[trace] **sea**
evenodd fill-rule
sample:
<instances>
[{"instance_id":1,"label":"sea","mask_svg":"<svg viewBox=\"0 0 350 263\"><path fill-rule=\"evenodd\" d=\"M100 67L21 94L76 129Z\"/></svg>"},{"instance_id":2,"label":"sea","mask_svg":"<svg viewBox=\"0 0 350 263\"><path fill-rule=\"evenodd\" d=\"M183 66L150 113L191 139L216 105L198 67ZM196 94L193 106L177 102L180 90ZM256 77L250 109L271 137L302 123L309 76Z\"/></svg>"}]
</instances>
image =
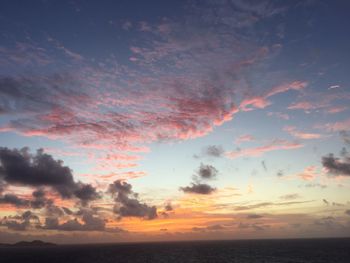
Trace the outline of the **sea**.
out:
<instances>
[{"instance_id":1,"label":"sea","mask_svg":"<svg viewBox=\"0 0 350 263\"><path fill-rule=\"evenodd\" d=\"M152 243L114 244L82 245L61 245L46 247L16 247L0 248L0 263L32 263L103 263L153 263L151 262L160 263L196 263L203 262L218 263L222 262L243 263L262 263L260 262L272 263L350 263L350 238L339 238L335 239L306 239L272 240L252 240L218 241L174 242Z\"/></svg>"}]
</instances>

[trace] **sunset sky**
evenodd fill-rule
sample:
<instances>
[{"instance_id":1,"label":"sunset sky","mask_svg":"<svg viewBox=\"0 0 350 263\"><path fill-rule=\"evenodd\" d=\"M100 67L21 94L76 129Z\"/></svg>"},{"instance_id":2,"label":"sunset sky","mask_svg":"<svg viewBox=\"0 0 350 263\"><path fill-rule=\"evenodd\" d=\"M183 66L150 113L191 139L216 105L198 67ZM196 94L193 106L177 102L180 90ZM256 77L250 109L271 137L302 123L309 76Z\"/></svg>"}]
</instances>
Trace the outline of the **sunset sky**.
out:
<instances>
[{"instance_id":1,"label":"sunset sky","mask_svg":"<svg viewBox=\"0 0 350 263\"><path fill-rule=\"evenodd\" d=\"M349 0L270 1L217 0L199 1L63 1L53 0L29 1L3 0L0 4L0 243L37 239L60 243L118 242L168 240L271 238L326 237L350 236L350 31Z\"/></svg>"}]
</instances>

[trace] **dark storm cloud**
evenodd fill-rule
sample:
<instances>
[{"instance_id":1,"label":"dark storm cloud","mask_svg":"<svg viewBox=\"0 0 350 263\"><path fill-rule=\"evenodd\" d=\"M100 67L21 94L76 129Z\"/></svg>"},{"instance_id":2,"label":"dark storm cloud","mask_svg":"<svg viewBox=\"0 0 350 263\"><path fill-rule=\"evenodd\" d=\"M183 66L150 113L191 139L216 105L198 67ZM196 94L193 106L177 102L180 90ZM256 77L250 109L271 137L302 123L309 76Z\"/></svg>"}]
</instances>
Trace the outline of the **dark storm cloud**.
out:
<instances>
[{"instance_id":1,"label":"dark storm cloud","mask_svg":"<svg viewBox=\"0 0 350 263\"><path fill-rule=\"evenodd\" d=\"M38 150L35 155L31 155L28 148L23 148L19 150L16 149L0 148L0 158L1 166L0 175L4 181L10 184L37 186L51 186L56 190L64 197L70 197L75 186L75 185L71 171L68 166L63 166L63 162L58 160L54 160L51 155L45 154L42 150Z\"/></svg>"},{"instance_id":2,"label":"dark storm cloud","mask_svg":"<svg viewBox=\"0 0 350 263\"><path fill-rule=\"evenodd\" d=\"M75 192L75 196L81 200L83 205L86 205L87 203L87 202L100 198L100 196L97 192L96 189L89 184L83 184L79 183L78 185L78 189Z\"/></svg>"},{"instance_id":3,"label":"dark storm cloud","mask_svg":"<svg viewBox=\"0 0 350 263\"><path fill-rule=\"evenodd\" d=\"M207 165L201 164L199 169L197 173L198 177L201 179L212 179L216 177L218 173L218 171L215 167L211 165Z\"/></svg>"},{"instance_id":4,"label":"dark storm cloud","mask_svg":"<svg viewBox=\"0 0 350 263\"><path fill-rule=\"evenodd\" d=\"M60 224L57 217L46 217L44 225L39 227L45 229L50 230L73 231L106 231L105 223L106 224L105 220L97 216L93 211L89 210L82 210L78 213L82 222L81 222L76 218L68 220Z\"/></svg>"},{"instance_id":5,"label":"dark storm cloud","mask_svg":"<svg viewBox=\"0 0 350 263\"><path fill-rule=\"evenodd\" d=\"M12 205L16 207L30 207L34 209L39 209L45 206L49 201L49 200L45 198L45 194L43 190L39 189L40 190L35 190L32 194L33 198L31 199L24 199L10 193L6 193L2 195L0 195L0 204L7 204Z\"/></svg>"},{"instance_id":6,"label":"dark storm cloud","mask_svg":"<svg viewBox=\"0 0 350 263\"><path fill-rule=\"evenodd\" d=\"M113 184L110 184L108 190L115 198L116 203L114 207L114 212L121 217L139 217L147 219L155 219L157 216L157 208L154 206L150 206L144 203L141 203L138 199L138 195L132 191L132 185L120 180L116 180Z\"/></svg>"},{"instance_id":7,"label":"dark storm cloud","mask_svg":"<svg viewBox=\"0 0 350 263\"><path fill-rule=\"evenodd\" d=\"M28 211L23 212L22 215L12 216L5 217L1 220L1 224L0 225L5 226L9 229L17 231L24 231L30 226L31 222L31 221L35 221L36 223L40 223L38 216L37 216L32 212L28 210Z\"/></svg>"},{"instance_id":8,"label":"dark storm cloud","mask_svg":"<svg viewBox=\"0 0 350 263\"><path fill-rule=\"evenodd\" d=\"M213 193L216 189L216 188L209 186L211 185L200 183L192 183L191 186L181 187L180 190L186 193L190 193L201 194L207 195Z\"/></svg>"},{"instance_id":9,"label":"dark storm cloud","mask_svg":"<svg viewBox=\"0 0 350 263\"><path fill-rule=\"evenodd\" d=\"M340 175L346 176L350 176L350 158L349 156L345 156L342 158L335 157L334 154L330 154L327 156L322 157L322 161L323 167L327 169L329 173L335 176L342 176Z\"/></svg>"},{"instance_id":10,"label":"dark storm cloud","mask_svg":"<svg viewBox=\"0 0 350 263\"><path fill-rule=\"evenodd\" d=\"M45 214L50 217L56 217L56 218L60 217L64 215L64 211L58 206L56 206L52 200L50 200L45 208Z\"/></svg>"},{"instance_id":11,"label":"dark storm cloud","mask_svg":"<svg viewBox=\"0 0 350 263\"><path fill-rule=\"evenodd\" d=\"M4 194L4 195L0 197L0 204L8 204L13 205L17 207L25 207L29 206L30 202L28 200L22 199L13 194Z\"/></svg>"},{"instance_id":12,"label":"dark storm cloud","mask_svg":"<svg viewBox=\"0 0 350 263\"><path fill-rule=\"evenodd\" d=\"M50 201L49 199L45 198L45 194L44 190L40 189L37 189L39 190L35 190L32 194L33 198L30 203L32 208L37 209L41 208L48 204Z\"/></svg>"},{"instance_id":13,"label":"dark storm cloud","mask_svg":"<svg viewBox=\"0 0 350 263\"><path fill-rule=\"evenodd\" d=\"M13 220L6 220L0 225L6 226L8 229L18 231L24 231L29 226L29 222L26 221L20 222Z\"/></svg>"},{"instance_id":14,"label":"dark storm cloud","mask_svg":"<svg viewBox=\"0 0 350 263\"><path fill-rule=\"evenodd\" d=\"M0 180L5 182L8 184L30 186L36 187L47 186L51 187L60 194L62 198L71 198L74 196L80 199L84 203L98 198L99 197L95 189L91 185L75 182L71 170L68 166L64 166L62 160L55 160L51 155L47 154L42 150L38 150L35 154L31 154L28 148L16 149L11 150L11 149L0 147ZM40 201L44 201L42 194L43 193L37 192L33 194L37 202L37 206L40 206Z\"/></svg>"},{"instance_id":15,"label":"dark storm cloud","mask_svg":"<svg viewBox=\"0 0 350 263\"><path fill-rule=\"evenodd\" d=\"M225 152L222 146L213 145L209 145L211 146L207 146L204 150L203 148L203 154L210 157L214 157L218 158L223 156L224 152Z\"/></svg>"}]
</instances>

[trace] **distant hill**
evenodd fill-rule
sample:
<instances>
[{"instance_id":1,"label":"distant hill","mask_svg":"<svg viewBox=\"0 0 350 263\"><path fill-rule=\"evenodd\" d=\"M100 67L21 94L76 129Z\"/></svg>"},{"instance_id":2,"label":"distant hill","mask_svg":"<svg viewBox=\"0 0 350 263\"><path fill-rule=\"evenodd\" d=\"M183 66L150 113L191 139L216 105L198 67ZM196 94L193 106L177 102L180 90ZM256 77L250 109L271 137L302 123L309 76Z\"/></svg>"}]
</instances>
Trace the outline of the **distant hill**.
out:
<instances>
[{"instance_id":1,"label":"distant hill","mask_svg":"<svg viewBox=\"0 0 350 263\"><path fill-rule=\"evenodd\" d=\"M21 241L14 244L0 244L0 247L43 247L49 246L53 246L57 245L53 243L44 242L40 240L35 240L31 241Z\"/></svg>"}]
</instances>

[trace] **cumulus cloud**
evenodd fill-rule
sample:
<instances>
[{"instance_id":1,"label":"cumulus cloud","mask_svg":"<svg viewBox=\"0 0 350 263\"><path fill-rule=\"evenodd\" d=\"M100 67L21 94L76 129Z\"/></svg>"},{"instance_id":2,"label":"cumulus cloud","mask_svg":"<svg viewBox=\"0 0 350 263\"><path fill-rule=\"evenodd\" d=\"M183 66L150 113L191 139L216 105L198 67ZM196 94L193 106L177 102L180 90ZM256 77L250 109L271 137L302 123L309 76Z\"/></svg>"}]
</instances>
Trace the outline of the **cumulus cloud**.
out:
<instances>
[{"instance_id":1,"label":"cumulus cloud","mask_svg":"<svg viewBox=\"0 0 350 263\"><path fill-rule=\"evenodd\" d=\"M34 221L39 224L40 222L38 216L37 216L33 213L31 211L27 210L20 215L12 216L6 216L1 220L0 225L5 226L9 229L17 231L24 231L30 226L32 221Z\"/></svg>"},{"instance_id":2,"label":"cumulus cloud","mask_svg":"<svg viewBox=\"0 0 350 263\"><path fill-rule=\"evenodd\" d=\"M209 145L211 146L207 146L203 151L203 154L210 157L215 157L217 158L223 156L224 152L224 150L222 146L218 145Z\"/></svg>"},{"instance_id":3,"label":"cumulus cloud","mask_svg":"<svg viewBox=\"0 0 350 263\"><path fill-rule=\"evenodd\" d=\"M32 198L30 199L26 199L19 197L16 195L11 193L7 193L0 195L0 204L7 204L12 205L19 208L24 207L30 207L34 209L38 209L42 208L48 204L53 201L46 198L45 197L45 192L41 189L37 189L39 190L35 190L32 194Z\"/></svg>"},{"instance_id":4,"label":"cumulus cloud","mask_svg":"<svg viewBox=\"0 0 350 263\"><path fill-rule=\"evenodd\" d=\"M68 220L60 224L57 218L55 217L47 217L45 220L45 224L41 228L49 230L73 231L104 231L105 229L105 220L98 217L89 212L85 212L81 218L81 223L77 218Z\"/></svg>"},{"instance_id":5,"label":"cumulus cloud","mask_svg":"<svg viewBox=\"0 0 350 263\"><path fill-rule=\"evenodd\" d=\"M322 157L322 163L323 167L327 169L329 173L330 174L336 176L350 176L350 157L348 156L344 156L341 158L335 157L334 154L330 154Z\"/></svg>"},{"instance_id":6,"label":"cumulus cloud","mask_svg":"<svg viewBox=\"0 0 350 263\"><path fill-rule=\"evenodd\" d=\"M29 201L24 199L20 198L13 194L4 194L4 195L0 197L0 204L8 204L13 205L17 207L25 207L29 205Z\"/></svg>"},{"instance_id":7,"label":"cumulus cloud","mask_svg":"<svg viewBox=\"0 0 350 263\"><path fill-rule=\"evenodd\" d=\"M200 179L206 179L206 180L215 178L217 176L218 172L218 171L214 166L210 165L206 165L201 163L198 171L197 174Z\"/></svg>"},{"instance_id":8,"label":"cumulus cloud","mask_svg":"<svg viewBox=\"0 0 350 263\"><path fill-rule=\"evenodd\" d=\"M54 159L51 155L44 153L44 151L40 149L35 154L31 154L28 148L16 149L11 150L11 149L0 147L0 180L9 184L36 187L41 187L46 186L50 187L59 193L62 198L71 198L75 196L83 202L87 202L98 198L96 191L91 185L84 184L80 182L75 182L70 167L64 166L62 161ZM37 192L33 194L37 201L43 198L42 193Z\"/></svg>"},{"instance_id":9,"label":"cumulus cloud","mask_svg":"<svg viewBox=\"0 0 350 263\"><path fill-rule=\"evenodd\" d=\"M182 187L179 189L186 193L203 194L205 195L213 193L213 192L217 189L207 184L201 183L191 183L191 186Z\"/></svg>"},{"instance_id":10,"label":"cumulus cloud","mask_svg":"<svg viewBox=\"0 0 350 263\"><path fill-rule=\"evenodd\" d=\"M203 194L210 194L217 190L216 189L216 188L209 185L209 184L201 182L204 180L211 180L217 177L218 171L214 166L210 165L205 165L201 163L199 168L196 173L193 177L194 182L192 182L190 186L182 187L180 187L180 190L186 193Z\"/></svg>"},{"instance_id":11,"label":"cumulus cloud","mask_svg":"<svg viewBox=\"0 0 350 263\"><path fill-rule=\"evenodd\" d=\"M154 206L150 206L145 203L141 203L138 199L138 195L132 191L132 185L120 180L116 180L113 184L110 184L108 190L115 198L116 203L114 207L114 212L121 217L138 217L147 219L151 220L157 218L157 208Z\"/></svg>"}]
</instances>

